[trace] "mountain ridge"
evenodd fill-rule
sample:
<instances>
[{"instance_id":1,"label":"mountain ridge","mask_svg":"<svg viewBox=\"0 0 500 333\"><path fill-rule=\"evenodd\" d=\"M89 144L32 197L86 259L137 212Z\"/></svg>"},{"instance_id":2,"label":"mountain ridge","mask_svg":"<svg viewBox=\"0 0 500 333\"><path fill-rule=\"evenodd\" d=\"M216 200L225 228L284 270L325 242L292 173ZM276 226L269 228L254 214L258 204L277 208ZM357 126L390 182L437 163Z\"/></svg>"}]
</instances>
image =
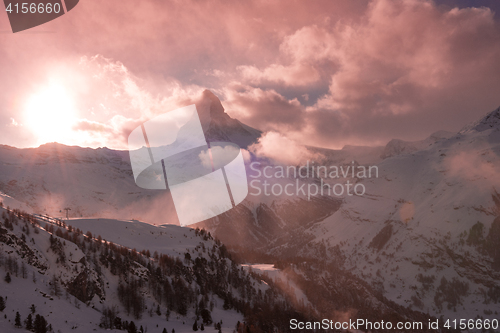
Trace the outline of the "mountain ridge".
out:
<instances>
[{"instance_id":1,"label":"mountain ridge","mask_svg":"<svg viewBox=\"0 0 500 333\"><path fill-rule=\"evenodd\" d=\"M492 128L496 131L500 130L500 106L498 108L492 111L487 113L484 117L476 121L474 121L463 127L459 132L459 134L465 134L473 131L480 132L485 131Z\"/></svg>"}]
</instances>

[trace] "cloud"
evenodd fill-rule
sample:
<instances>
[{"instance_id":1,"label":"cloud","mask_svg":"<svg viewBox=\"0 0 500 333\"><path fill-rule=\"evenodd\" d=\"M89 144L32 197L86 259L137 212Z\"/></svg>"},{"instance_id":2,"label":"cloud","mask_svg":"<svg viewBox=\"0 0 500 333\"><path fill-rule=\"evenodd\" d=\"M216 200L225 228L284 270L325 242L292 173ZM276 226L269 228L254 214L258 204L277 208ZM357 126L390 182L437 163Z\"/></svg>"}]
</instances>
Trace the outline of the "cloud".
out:
<instances>
[{"instance_id":1,"label":"cloud","mask_svg":"<svg viewBox=\"0 0 500 333\"><path fill-rule=\"evenodd\" d=\"M442 12L430 1L398 1L378 0L372 2L362 24L356 27L339 25L335 31L337 42L337 50L332 54L334 59L340 63L340 69L332 74L329 93L318 102L318 107L357 111L368 108L374 114L392 113L396 115L412 112L427 105L426 99L434 96L435 91L449 93L455 86L456 82L470 83L475 78L464 74L471 72L471 67L484 73L488 70L499 70L499 67L484 55L493 53L500 56L498 27L493 20L493 13L486 8L453 9L447 12Z\"/></svg>"},{"instance_id":2,"label":"cloud","mask_svg":"<svg viewBox=\"0 0 500 333\"><path fill-rule=\"evenodd\" d=\"M87 131L92 132L102 132L112 130L112 128L111 127L101 123L93 121L90 121L86 119L81 119L73 126L73 130Z\"/></svg>"},{"instance_id":3,"label":"cloud","mask_svg":"<svg viewBox=\"0 0 500 333\"><path fill-rule=\"evenodd\" d=\"M10 119L10 123L7 125L5 126L10 126L17 127L21 125L15 120L15 119L11 117Z\"/></svg>"},{"instance_id":4,"label":"cloud","mask_svg":"<svg viewBox=\"0 0 500 333\"><path fill-rule=\"evenodd\" d=\"M94 144L124 149L124 139L134 124L160 113L188 104L206 87L224 98L223 104L230 115L258 129L286 133L287 137L312 145L340 148L345 144L383 144L395 137L407 140L421 139L438 130L457 130L499 104L500 70L500 28L491 10L486 7L449 8L424 0L371 0L295 2L258 0L241 2L213 1L143 1L140 6L115 0L87 3L70 13L37 29L56 32L44 34L0 34L2 72L0 95L0 121L7 125L12 117L21 124L22 102L50 81L59 81L76 96L80 119L90 121L78 131L86 134L85 140L72 144L87 145ZM33 146L33 134L14 126L3 126L0 142L17 146ZM112 127L113 136L99 137L90 124ZM8 22L1 21L0 29L8 30ZM131 120L116 123L117 115Z\"/></svg>"},{"instance_id":5,"label":"cloud","mask_svg":"<svg viewBox=\"0 0 500 333\"><path fill-rule=\"evenodd\" d=\"M302 64L294 64L290 66L286 66L275 64L273 64L261 71L254 66L240 66L239 69L242 73L244 79L248 80L251 84L259 84L266 81L282 83L288 86L291 85L301 86L310 84L319 80L320 76L318 72L314 67Z\"/></svg>"},{"instance_id":6,"label":"cloud","mask_svg":"<svg viewBox=\"0 0 500 333\"><path fill-rule=\"evenodd\" d=\"M500 88L500 64L496 59L500 58L500 30L490 8L443 9L438 7L431 1L408 1L373 0L359 20L338 21L333 24L314 24L300 28L282 39L276 61L260 69L256 66L239 66L243 81L251 85L271 85L272 88L259 93L264 97L268 91L284 96L293 93L302 97L302 103L306 103L322 83L328 87L328 91L307 107L300 103L286 105L271 117L258 110L268 110L269 97L241 101L242 93L227 94L229 101L234 99L257 110L246 116L248 122L278 131L293 130L289 134L309 144L339 148L346 144L382 144L395 137L411 140L420 139L437 130L457 130L478 116L474 109L491 110L500 103L493 87Z\"/></svg>"},{"instance_id":7,"label":"cloud","mask_svg":"<svg viewBox=\"0 0 500 333\"><path fill-rule=\"evenodd\" d=\"M273 130L283 131L288 129L297 131L302 127L304 114L304 108L297 99L290 100L286 98L272 89L266 90L245 85L232 85L224 91L226 98L225 105L227 109L231 111L233 116L250 126L254 126L264 131Z\"/></svg>"},{"instance_id":8,"label":"cloud","mask_svg":"<svg viewBox=\"0 0 500 333\"><path fill-rule=\"evenodd\" d=\"M207 169L212 169L216 170L229 164L238 154L241 149L228 145L224 147L216 146L211 147L209 151L201 151L198 156L200 160L202 165ZM245 154L243 156L245 159Z\"/></svg>"},{"instance_id":9,"label":"cloud","mask_svg":"<svg viewBox=\"0 0 500 333\"><path fill-rule=\"evenodd\" d=\"M498 163L498 155L490 149L481 149L480 154L476 151L464 151L454 154L453 154L445 159L444 164L449 171L449 175L455 178L460 179L488 191L494 187L499 188L500 186L500 169L497 167Z\"/></svg>"},{"instance_id":10,"label":"cloud","mask_svg":"<svg viewBox=\"0 0 500 333\"><path fill-rule=\"evenodd\" d=\"M276 132L267 132L261 137L257 143L249 147L249 150L260 157L268 158L285 165L300 165L309 160L317 160L323 156L320 154L311 152L304 146Z\"/></svg>"},{"instance_id":11,"label":"cloud","mask_svg":"<svg viewBox=\"0 0 500 333\"><path fill-rule=\"evenodd\" d=\"M71 70L71 74L79 78L79 84L72 89L72 97L78 107L78 119L73 127L74 136L66 138L62 143L86 146L105 146L120 149L126 149L128 136L132 130L145 121L158 115L188 104L192 103L192 98L202 91L201 87L190 85L183 85L174 79L160 80L144 80L131 73L123 63L97 55L90 57L82 57Z\"/></svg>"},{"instance_id":12,"label":"cloud","mask_svg":"<svg viewBox=\"0 0 500 333\"><path fill-rule=\"evenodd\" d=\"M269 82L281 83L287 86L307 86L323 79L321 73L326 72L320 67L333 58L335 50L335 38L325 29L314 25L301 28L291 35L285 37L279 48L282 56L285 60L286 64L272 64L261 70L254 66L238 66L244 79L254 84Z\"/></svg>"}]
</instances>

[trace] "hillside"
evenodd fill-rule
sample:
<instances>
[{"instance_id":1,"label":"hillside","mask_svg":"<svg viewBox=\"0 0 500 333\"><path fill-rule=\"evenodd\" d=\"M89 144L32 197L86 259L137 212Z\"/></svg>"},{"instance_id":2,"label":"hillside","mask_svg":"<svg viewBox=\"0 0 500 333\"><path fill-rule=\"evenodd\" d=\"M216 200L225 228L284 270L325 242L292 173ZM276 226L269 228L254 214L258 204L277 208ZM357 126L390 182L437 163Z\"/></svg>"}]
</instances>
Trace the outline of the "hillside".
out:
<instances>
[{"instance_id":1,"label":"hillside","mask_svg":"<svg viewBox=\"0 0 500 333\"><path fill-rule=\"evenodd\" d=\"M386 158L378 165L380 177L361 180L368 190L365 196L344 196L341 208L322 221L309 227L302 237L312 239L307 246L290 242L280 247L269 247L268 252L280 257L293 257L299 255L307 258L318 257L318 248L323 247L326 251L322 261L338 263L339 255L343 260L339 267L367 282L385 296L399 304L437 316L443 315L448 318L473 317L496 318L500 308L500 257L498 252L500 235L500 127L499 108L452 137L440 140L422 150Z\"/></svg>"},{"instance_id":2,"label":"hillside","mask_svg":"<svg viewBox=\"0 0 500 333\"><path fill-rule=\"evenodd\" d=\"M141 326L148 332L160 332L165 328L170 332L192 332L195 319L199 329L202 324L208 329L231 333L238 321L264 330L283 327L289 314L298 304L295 298L287 295L274 286L272 280L264 283L261 277L249 272L232 262L224 246L203 231L172 226L155 227L135 221L95 220L71 220L67 223L47 217L33 216L17 210L11 211L1 208L0 237L0 294L6 305L0 323L3 332L19 332L14 326L16 313L20 312L21 326L26 327L29 314L34 322L36 316L41 316L54 332L122 331L130 329L132 321L138 330ZM142 246L136 250L131 246Z\"/></svg>"}]
</instances>

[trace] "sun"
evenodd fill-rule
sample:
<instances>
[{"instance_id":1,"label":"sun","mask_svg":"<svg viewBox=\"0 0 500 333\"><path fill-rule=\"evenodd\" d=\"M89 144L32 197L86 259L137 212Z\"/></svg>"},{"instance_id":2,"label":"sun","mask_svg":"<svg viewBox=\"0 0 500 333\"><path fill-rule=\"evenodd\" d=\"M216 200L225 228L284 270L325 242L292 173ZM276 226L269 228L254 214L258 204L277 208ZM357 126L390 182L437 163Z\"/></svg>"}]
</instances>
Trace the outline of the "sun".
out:
<instances>
[{"instance_id":1,"label":"sun","mask_svg":"<svg viewBox=\"0 0 500 333\"><path fill-rule=\"evenodd\" d=\"M77 122L77 115L74 102L64 87L57 85L50 85L31 96L27 101L24 112L24 123L36 138L39 144L50 142L68 143L71 139L74 133L72 130L73 125Z\"/></svg>"}]
</instances>

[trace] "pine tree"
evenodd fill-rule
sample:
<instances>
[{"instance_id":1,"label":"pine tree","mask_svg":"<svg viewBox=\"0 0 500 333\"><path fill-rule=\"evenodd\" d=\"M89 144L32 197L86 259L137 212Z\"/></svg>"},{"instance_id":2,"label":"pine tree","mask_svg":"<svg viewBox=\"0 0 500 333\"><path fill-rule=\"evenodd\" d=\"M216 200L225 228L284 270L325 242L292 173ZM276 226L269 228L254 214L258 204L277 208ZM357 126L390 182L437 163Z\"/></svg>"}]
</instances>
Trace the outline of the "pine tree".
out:
<instances>
[{"instance_id":1,"label":"pine tree","mask_svg":"<svg viewBox=\"0 0 500 333\"><path fill-rule=\"evenodd\" d=\"M201 325L200 330L203 331L204 331L204 325L202 322Z\"/></svg>"},{"instance_id":2,"label":"pine tree","mask_svg":"<svg viewBox=\"0 0 500 333\"><path fill-rule=\"evenodd\" d=\"M60 297L61 295L61 289L58 278L54 275L51 280L50 285L50 290L53 296Z\"/></svg>"},{"instance_id":3,"label":"pine tree","mask_svg":"<svg viewBox=\"0 0 500 333\"><path fill-rule=\"evenodd\" d=\"M161 306L157 305L156 314L159 316L161 316L161 312L160 307Z\"/></svg>"},{"instance_id":4,"label":"pine tree","mask_svg":"<svg viewBox=\"0 0 500 333\"><path fill-rule=\"evenodd\" d=\"M172 329L172 333L175 333L175 329Z\"/></svg>"},{"instance_id":5,"label":"pine tree","mask_svg":"<svg viewBox=\"0 0 500 333\"><path fill-rule=\"evenodd\" d=\"M197 321L196 319L193 325L193 331L197 331L198 330Z\"/></svg>"},{"instance_id":6,"label":"pine tree","mask_svg":"<svg viewBox=\"0 0 500 333\"><path fill-rule=\"evenodd\" d=\"M27 317L27 319L25 321L25 325L26 329L31 331L33 329L33 325L32 314L30 313Z\"/></svg>"},{"instance_id":7,"label":"pine tree","mask_svg":"<svg viewBox=\"0 0 500 333\"><path fill-rule=\"evenodd\" d=\"M34 325L34 332L37 333L47 333L47 323L44 317L37 314L35 318Z\"/></svg>"},{"instance_id":8,"label":"pine tree","mask_svg":"<svg viewBox=\"0 0 500 333\"><path fill-rule=\"evenodd\" d=\"M163 333L168 333L165 327L162 332Z\"/></svg>"},{"instance_id":9,"label":"pine tree","mask_svg":"<svg viewBox=\"0 0 500 333\"><path fill-rule=\"evenodd\" d=\"M35 314L36 310L36 307L33 303L30 308L31 314Z\"/></svg>"},{"instance_id":10,"label":"pine tree","mask_svg":"<svg viewBox=\"0 0 500 333\"><path fill-rule=\"evenodd\" d=\"M113 323L115 328L121 330L122 328L122 322L120 317L115 317Z\"/></svg>"},{"instance_id":11,"label":"pine tree","mask_svg":"<svg viewBox=\"0 0 500 333\"><path fill-rule=\"evenodd\" d=\"M40 331L40 315L37 314L35 318L34 322L33 326L34 324L34 331L35 333L39 333Z\"/></svg>"},{"instance_id":12,"label":"pine tree","mask_svg":"<svg viewBox=\"0 0 500 333\"><path fill-rule=\"evenodd\" d=\"M4 279L6 281L4 282L10 283L11 281L11 277L9 272L8 271Z\"/></svg>"},{"instance_id":13,"label":"pine tree","mask_svg":"<svg viewBox=\"0 0 500 333\"><path fill-rule=\"evenodd\" d=\"M203 309L200 311L200 315L202 319L203 323L207 324L211 324L212 323L212 319L210 311L207 309Z\"/></svg>"},{"instance_id":14,"label":"pine tree","mask_svg":"<svg viewBox=\"0 0 500 333\"><path fill-rule=\"evenodd\" d=\"M135 324L132 320L129 324L128 331L128 333L137 333L137 329Z\"/></svg>"},{"instance_id":15,"label":"pine tree","mask_svg":"<svg viewBox=\"0 0 500 333\"><path fill-rule=\"evenodd\" d=\"M0 312L4 312L2 311L4 310L6 306L4 298L1 295L0 297Z\"/></svg>"},{"instance_id":16,"label":"pine tree","mask_svg":"<svg viewBox=\"0 0 500 333\"><path fill-rule=\"evenodd\" d=\"M15 321L15 326L17 327L21 327L21 320L19 312L16 312Z\"/></svg>"}]
</instances>

